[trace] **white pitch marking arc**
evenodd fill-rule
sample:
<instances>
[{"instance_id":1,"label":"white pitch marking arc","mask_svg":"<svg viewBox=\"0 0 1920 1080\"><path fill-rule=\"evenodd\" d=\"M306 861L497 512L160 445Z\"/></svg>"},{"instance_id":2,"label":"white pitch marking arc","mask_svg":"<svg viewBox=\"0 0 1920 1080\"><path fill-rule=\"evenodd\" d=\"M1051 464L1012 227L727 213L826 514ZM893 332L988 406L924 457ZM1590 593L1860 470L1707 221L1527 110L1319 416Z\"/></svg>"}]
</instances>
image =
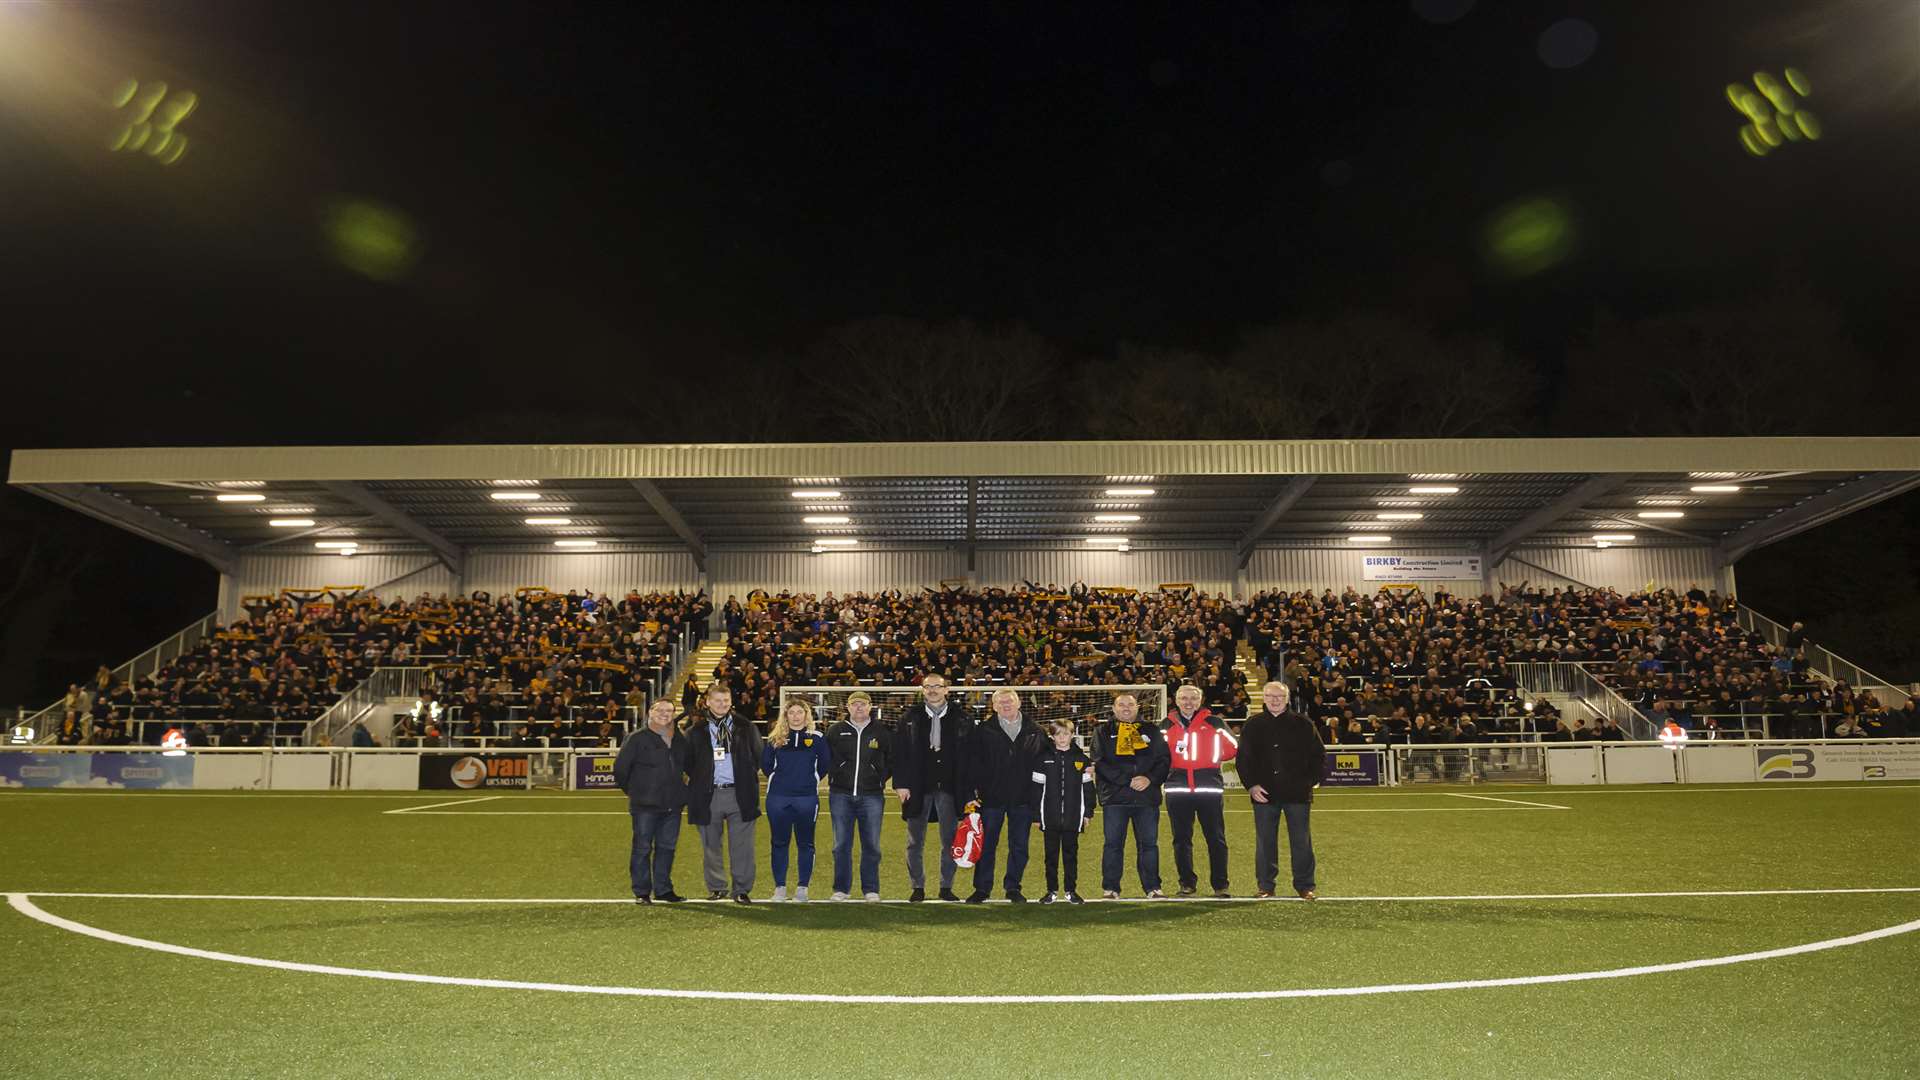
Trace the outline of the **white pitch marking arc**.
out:
<instances>
[{"instance_id":1,"label":"white pitch marking arc","mask_svg":"<svg viewBox=\"0 0 1920 1080\"><path fill-rule=\"evenodd\" d=\"M441 807L455 806L489 801L504 798L504 794L488 796L470 797L434 803L403 807L381 812L390 815L415 813Z\"/></svg>"},{"instance_id":2,"label":"white pitch marking arc","mask_svg":"<svg viewBox=\"0 0 1920 1080\"><path fill-rule=\"evenodd\" d=\"M9 907L32 919L57 928L104 941L176 955L272 969L412 983L614 996L739 1001L850 1004L953 1005L1128 1003L1340 997L1551 984L1615 979L1732 965L1809 954L1888 938L1920 930L1920 919L1850 935L1797 945L1725 956L1632 967L1540 975L1363 986L1242 991L1128 994L1045 995L1026 994L992 995L820 994L606 986L430 975L284 961L193 948L124 935L53 915L31 902L30 893L5 893ZM1763 895L1820 892L1824 890L1750 890L1696 895ZM1919 889L1902 888L1879 890L1825 890L1833 892L1890 891L1911 892Z\"/></svg>"},{"instance_id":3,"label":"white pitch marking arc","mask_svg":"<svg viewBox=\"0 0 1920 1080\"><path fill-rule=\"evenodd\" d=\"M1447 792L1442 794L1452 798L1476 800L1514 805L1531 808L1567 810L1572 808L1562 805L1483 795Z\"/></svg>"},{"instance_id":4,"label":"white pitch marking arc","mask_svg":"<svg viewBox=\"0 0 1920 1080\"><path fill-rule=\"evenodd\" d=\"M47 913L25 894L10 891L7 904L30 920L114 944L237 965L440 986L472 986L486 990L538 990L560 994L596 994L617 997L689 997L706 1001L791 1001L837 1005L1090 1005L1094 1003L1147 1003L1151 1001L1263 1001L1293 997L1357 997L1376 994L1416 994L1438 990L1467 990L1599 980L1766 961L1862 944L1920 930L1920 919L1817 942L1657 965L1485 978L1460 978L1438 982L1390 982L1376 986L1321 986L1291 990L1231 990L1182 994L785 994L747 990L678 990L648 986L586 986L569 982L528 982L511 978L479 978L280 961L136 938Z\"/></svg>"}]
</instances>

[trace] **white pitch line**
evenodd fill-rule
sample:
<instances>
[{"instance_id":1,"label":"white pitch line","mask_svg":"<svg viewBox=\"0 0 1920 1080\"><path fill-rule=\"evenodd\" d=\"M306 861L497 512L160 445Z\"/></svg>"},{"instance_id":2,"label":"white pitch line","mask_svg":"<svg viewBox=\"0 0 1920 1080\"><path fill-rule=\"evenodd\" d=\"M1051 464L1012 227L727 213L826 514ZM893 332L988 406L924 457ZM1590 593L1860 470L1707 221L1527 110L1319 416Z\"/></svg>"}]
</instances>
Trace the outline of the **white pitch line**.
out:
<instances>
[{"instance_id":1,"label":"white pitch line","mask_svg":"<svg viewBox=\"0 0 1920 1080\"><path fill-rule=\"evenodd\" d=\"M465 905L633 905L631 898L603 897L436 897L263 894L210 894L28 891L5 894L29 897L187 901L240 901ZM1785 888L1771 889L1634 891L1546 893L1321 896L1317 902L1443 902L1698 898L1774 896L1807 896L1920 893L1920 886L1888 887ZM1273 900L1242 896L1225 899L1207 897L1156 899L1129 897L1116 900L1090 899L1088 903L1200 904L1205 903L1269 903ZM821 906L913 903L902 898L877 901L812 901ZM948 902L925 902L914 905L928 910L950 907L976 907ZM734 900L689 899L685 903L732 905ZM772 901L757 900L751 908L773 907ZM1306 903L1296 897L1275 897L1289 903ZM989 904L1009 904L1004 900L988 900Z\"/></svg>"},{"instance_id":2,"label":"white pitch line","mask_svg":"<svg viewBox=\"0 0 1920 1080\"><path fill-rule=\"evenodd\" d=\"M853 1004L955 1005L1126 1003L1338 997L1579 982L1683 971L1796 956L1855 945L1920 930L1920 920L1811 943L1732 955L1633 967L1540 975L1362 986L1243 991L1128 994L1040 995L1036 994L984 995L818 994L604 986L431 975L285 961L194 948L128 936L53 915L34 904L26 893L7 893L8 905L25 916L59 929L113 943L182 956L271 969L411 983L633 997L739 1001Z\"/></svg>"},{"instance_id":3,"label":"white pitch line","mask_svg":"<svg viewBox=\"0 0 1920 1080\"><path fill-rule=\"evenodd\" d=\"M1498 797L1448 792L1443 794L1453 798L1470 799L1509 804L1525 807L1548 809L1569 810L1567 806Z\"/></svg>"},{"instance_id":4,"label":"white pitch line","mask_svg":"<svg viewBox=\"0 0 1920 1080\"><path fill-rule=\"evenodd\" d=\"M383 814L392 815L429 811L439 807L454 806L489 801L506 797L502 795L470 797L448 801L397 808L382 812ZM453 813L458 816L457 812L439 811L441 813Z\"/></svg>"}]
</instances>

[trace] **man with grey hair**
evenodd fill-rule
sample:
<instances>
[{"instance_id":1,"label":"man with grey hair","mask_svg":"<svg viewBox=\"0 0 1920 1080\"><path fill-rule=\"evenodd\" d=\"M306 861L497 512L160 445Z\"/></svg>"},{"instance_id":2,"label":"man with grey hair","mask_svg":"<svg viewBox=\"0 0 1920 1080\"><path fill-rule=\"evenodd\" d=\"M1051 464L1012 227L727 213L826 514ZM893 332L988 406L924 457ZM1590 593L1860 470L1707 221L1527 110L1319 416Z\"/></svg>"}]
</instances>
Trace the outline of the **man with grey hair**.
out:
<instances>
[{"instance_id":1,"label":"man with grey hair","mask_svg":"<svg viewBox=\"0 0 1920 1080\"><path fill-rule=\"evenodd\" d=\"M1020 883L1027 860L1031 830L1037 815L1032 781L1033 759L1042 747L1043 737L1037 725L1022 715L1019 693L1003 687L992 695L993 718L982 723L968 744L962 767L962 786L978 805L982 829L982 851L974 869L974 887L966 902L980 904L992 893L997 843L1003 831L1007 837L1007 865L1003 882L1007 901L1025 903Z\"/></svg>"},{"instance_id":2,"label":"man with grey hair","mask_svg":"<svg viewBox=\"0 0 1920 1080\"><path fill-rule=\"evenodd\" d=\"M940 841L939 899L956 903L961 898L952 891L956 868L951 851L963 797L958 773L966 742L974 734L976 723L966 705L950 700L948 683L941 675L929 674L921 681L922 702L906 710L895 731L894 787L907 828L906 863L912 891L908 900L918 902L925 900L924 842L929 820L937 821Z\"/></svg>"},{"instance_id":3,"label":"man with grey hair","mask_svg":"<svg viewBox=\"0 0 1920 1080\"><path fill-rule=\"evenodd\" d=\"M1324 778L1327 764L1325 747L1311 720L1289 708L1290 694L1284 682L1270 681L1262 688L1262 709L1250 716L1242 730L1238 759L1238 775L1252 802L1255 837L1255 875L1259 898L1273 897L1278 873L1278 826L1283 815L1287 824L1293 888L1303 900L1317 900L1315 868L1308 818L1313 791Z\"/></svg>"}]
</instances>

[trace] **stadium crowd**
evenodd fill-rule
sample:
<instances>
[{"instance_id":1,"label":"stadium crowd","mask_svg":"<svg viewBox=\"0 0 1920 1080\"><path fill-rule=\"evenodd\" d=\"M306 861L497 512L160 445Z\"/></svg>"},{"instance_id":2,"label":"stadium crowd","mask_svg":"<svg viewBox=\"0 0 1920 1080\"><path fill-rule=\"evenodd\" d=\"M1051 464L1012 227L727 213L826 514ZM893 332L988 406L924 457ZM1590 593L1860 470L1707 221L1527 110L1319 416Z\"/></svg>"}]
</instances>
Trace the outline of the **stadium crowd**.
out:
<instances>
[{"instance_id":1,"label":"stadium crowd","mask_svg":"<svg viewBox=\"0 0 1920 1080\"><path fill-rule=\"evenodd\" d=\"M672 645L684 635L703 636L712 605L703 594L630 593L617 603L588 593L523 590L510 599L477 592L462 598L428 596L385 602L361 592L310 591L249 603L247 615L153 672L128 683L103 665L86 684L73 684L60 705L54 738L63 745L158 744L164 731L179 730L189 745L259 746L300 736L306 725L380 666L427 666L435 673L428 708L395 726L395 738L436 738L454 733L506 735L509 724L560 739L616 737L608 726L624 731L640 699L663 690Z\"/></svg>"},{"instance_id":2,"label":"stadium crowd","mask_svg":"<svg viewBox=\"0 0 1920 1080\"><path fill-rule=\"evenodd\" d=\"M1245 675L1235 668L1242 611L1226 599L1193 590L1151 592L1028 583L1012 589L926 589L918 592L749 594L746 603L731 596L723 610L728 640L728 656L717 673L755 722L769 724L783 685L908 686L929 673L976 685L1166 684L1199 686L1211 708L1230 715L1245 716L1248 702Z\"/></svg>"},{"instance_id":3,"label":"stadium crowd","mask_svg":"<svg viewBox=\"0 0 1920 1080\"><path fill-rule=\"evenodd\" d=\"M1873 695L1810 674L1801 625L1778 647L1739 625L1735 600L1702 589L1636 591L1502 584L1498 598L1399 588L1262 592L1244 606L1188 588L1152 592L1028 583L1010 588L835 593L756 592L728 599L720 613L728 649L713 679L731 691L742 715L767 729L786 685L901 686L932 674L973 685L1134 685L1196 686L1212 714L1238 719L1249 715L1247 676L1235 665L1241 639L1269 673L1281 673L1327 743L1625 739L1618 725L1561 717L1545 700L1523 701L1513 664L1579 661L1660 728L1670 721L1695 733L1789 737L1920 735L1916 706L1889 709ZM394 743L495 740L513 745L613 746L638 722L642 707L665 691L674 646L706 637L713 604L703 593L629 592L623 597L522 588L515 595L391 600L350 592L295 592L250 604L247 617L130 685L105 668L68 692L54 735L63 744L155 743L161 731L181 728L190 744L255 745L290 737L380 665L425 665L434 672L419 709L395 725ZM704 688L688 680L681 705L689 710Z\"/></svg>"}]
</instances>

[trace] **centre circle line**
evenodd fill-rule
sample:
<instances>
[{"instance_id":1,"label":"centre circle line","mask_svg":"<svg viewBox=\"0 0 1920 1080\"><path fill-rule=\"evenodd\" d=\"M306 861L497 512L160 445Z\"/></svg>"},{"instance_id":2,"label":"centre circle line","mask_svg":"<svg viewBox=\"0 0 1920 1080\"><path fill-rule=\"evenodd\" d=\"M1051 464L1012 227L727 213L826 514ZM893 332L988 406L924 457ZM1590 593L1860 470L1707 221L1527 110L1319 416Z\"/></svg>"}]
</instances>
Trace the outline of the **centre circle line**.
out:
<instances>
[{"instance_id":1,"label":"centre circle line","mask_svg":"<svg viewBox=\"0 0 1920 1080\"><path fill-rule=\"evenodd\" d=\"M1042 995L1038 994L932 995L790 993L607 986L433 975L285 961L195 948L125 935L54 915L34 904L29 896L54 894L5 893L8 905L20 914L55 928L104 941L169 954L270 969L410 983L613 996L759 1002L901 1005L959 1005L1140 1003L1341 997L1540 985L1635 977L1778 959L1852 946L1920 930L1920 919L1845 936L1791 946L1717 957L1581 972L1415 983L1247 991Z\"/></svg>"}]
</instances>

